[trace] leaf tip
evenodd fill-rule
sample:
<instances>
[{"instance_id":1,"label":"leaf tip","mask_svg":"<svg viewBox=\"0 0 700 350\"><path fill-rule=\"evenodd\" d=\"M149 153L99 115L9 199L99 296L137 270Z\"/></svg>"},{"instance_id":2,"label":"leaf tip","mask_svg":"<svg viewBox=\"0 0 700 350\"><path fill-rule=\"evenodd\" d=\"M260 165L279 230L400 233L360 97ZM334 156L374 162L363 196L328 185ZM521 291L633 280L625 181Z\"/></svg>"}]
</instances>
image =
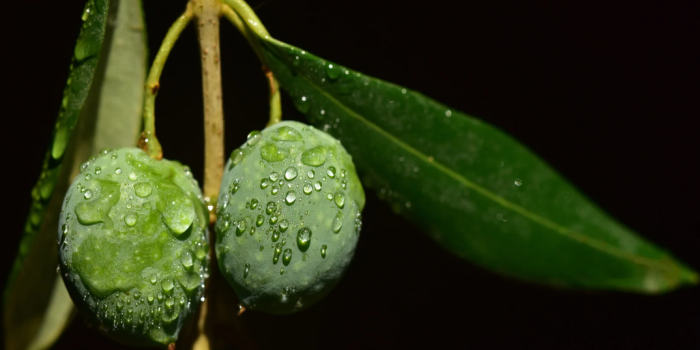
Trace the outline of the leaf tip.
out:
<instances>
[{"instance_id":1,"label":"leaf tip","mask_svg":"<svg viewBox=\"0 0 700 350\"><path fill-rule=\"evenodd\" d=\"M698 273L693 270L689 268L683 268L681 271L681 278L680 278L682 283L690 285L697 285L699 281L699 278Z\"/></svg>"}]
</instances>

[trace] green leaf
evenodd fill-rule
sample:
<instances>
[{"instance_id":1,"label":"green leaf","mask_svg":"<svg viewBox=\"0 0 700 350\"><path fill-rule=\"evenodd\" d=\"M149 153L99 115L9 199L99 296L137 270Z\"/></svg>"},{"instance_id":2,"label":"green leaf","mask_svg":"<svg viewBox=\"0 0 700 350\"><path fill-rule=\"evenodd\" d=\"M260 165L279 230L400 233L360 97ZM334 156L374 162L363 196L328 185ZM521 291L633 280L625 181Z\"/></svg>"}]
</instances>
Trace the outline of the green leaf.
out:
<instances>
[{"instance_id":1,"label":"green leaf","mask_svg":"<svg viewBox=\"0 0 700 350\"><path fill-rule=\"evenodd\" d=\"M528 149L491 125L440 104L418 93L351 70L270 38L259 37L260 43L267 64L279 80L282 88L289 92L296 106L313 124L337 137L352 155L365 184L391 203L394 210L411 219L448 250L481 266L511 277L552 285L594 289L613 289L645 293L659 293L690 283L697 283L697 274L679 263L668 253L640 237L608 216Z\"/></svg>"},{"instance_id":2,"label":"green leaf","mask_svg":"<svg viewBox=\"0 0 700 350\"><path fill-rule=\"evenodd\" d=\"M101 93L93 147L93 153L105 148L131 147L136 144L142 125L142 107L144 95L144 84L147 72L147 47L144 18L141 4L141 0L121 0L118 7L117 20L113 36Z\"/></svg>"},{"instance_id":3,"label":"green leaf","mask_svg":"<svg viewBox=\"0 0 700 350\"><path fill-rule=\"evenodd\" d=\"M64 194L69 184L79 171L79 164L100 149L106 147L120 147L133 145L137 137L141 118L140 110L146 66L145 36L140 0L92 0L87 3L82 16L83 24L75 49L69 75L54 131L38 182L32 191L32 204L18 252L4 292L4 319L7 349L44 349L50 347L69 322L74 308L61 278L56 275L58 219Z\"/></svg>"}]
</instances>

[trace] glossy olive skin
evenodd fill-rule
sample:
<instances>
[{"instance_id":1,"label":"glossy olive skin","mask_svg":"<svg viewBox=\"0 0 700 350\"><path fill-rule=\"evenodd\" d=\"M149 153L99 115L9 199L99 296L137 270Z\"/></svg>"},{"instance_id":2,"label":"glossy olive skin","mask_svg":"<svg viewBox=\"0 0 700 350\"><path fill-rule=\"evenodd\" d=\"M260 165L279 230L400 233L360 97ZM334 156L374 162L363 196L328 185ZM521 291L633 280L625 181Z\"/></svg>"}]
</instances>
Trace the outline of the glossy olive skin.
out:
<instances>
[{"instance_id":1,"label":"glossy olive skin","mask_svg":"<svg viewBox=\"0 0 700 350\"><path fill-rule=\"evenodd\" d=\"M361 226L361 212L365 202L364 193L350 156L339 142L326 133L301 123L287 121L250 134L247 142L233 153L227 164L218 204L217 235L216 251L220 269L246 308L277 314L292 313L311 306L329 292L342 276L353 257Z\"/></svg>"},{"instance_id":2,"label":"glossy olive skin","mask_svg":"<svg viewBox=\"0 0 700 350\"><path fill-rule=\"evenodd\" d=\"M197 182L187 168L176 162L167 160L155 161L137 147L102 151L100 156L85 163L66 194L59 220L59 263L62 277L75 304L99 330L111 338L128 345L164 347L176 341L179 331L189 316L194 313L202 298L208 262L208 247L206 231L208 217Z\"/></svg>"}]
</instances>

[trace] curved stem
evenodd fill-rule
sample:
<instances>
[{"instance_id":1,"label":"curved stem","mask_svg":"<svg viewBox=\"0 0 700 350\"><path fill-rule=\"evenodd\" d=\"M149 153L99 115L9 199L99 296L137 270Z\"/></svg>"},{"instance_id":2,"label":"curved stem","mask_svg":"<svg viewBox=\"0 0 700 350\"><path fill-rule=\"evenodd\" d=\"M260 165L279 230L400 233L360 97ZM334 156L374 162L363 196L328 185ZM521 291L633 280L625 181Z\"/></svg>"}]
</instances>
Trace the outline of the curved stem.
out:
<instances>
[{"instance_id":1,"label":"curved stem","mask_svg":"<svg viewBox=\"0 0 700 350\"><path fill-rule=\"evenodd\" d=\"M246 2L242 0L219 0L223 3L231 7L240 17L246 24L248 28L257 34L258 36L266 39L270 37L269 33L250 6Z\"/></svg>"},{"instance_id":2,"label":"curved stem","mask_svg":"<svg viewBox=\"0 0 700 350\"><path fill-rule=\"evenodd\" d=\"M264 68L267 77L270 90L270 106L269 121L266 127L268 127L280 122L282 119L281 98L279 88L279 84L273 74L271 70Z\"/></svg>"},{"instance_id":3,"label":"curved stem","mask_svg":"<svg viewBox=\"0 0 700 350\"><path fill-rule=\"evenodd\" d=\"M156 137L155 128L155 99L160 87L159 80L166 61L169 54L182 31L192 19L193 15L191 6L188 4L186 11L177 19L169 29L154 60L148 75L145 86L145 94L143 114L144 122L144 130L138 143L138 147L142 149L148 153L150 157L158 160L162 159L162 149L160 144Z\"/></svg>"},{"instance_id":4,"label":"curved stem","mask_svg":"<svg viewBox=\"0 0 700 350\"><path fill-rule=\"evenodd\" d=\"M225 3L222 7L222 13L241 33L249 43L260 60L263 64L263 70L267 78L270 94L269 100L270 106L269 120L267 127L275 124L281 121L282 110L281 105L281 98L279 90L279 84L274 75L267 67L259 42L255 36L263 34L265 38L269 38L269 34L252 10L243 1L221 0ZM254 32L244 22L240 15L227 4L237 2L238 8L253 16L247 23L257 23L258 31Z\"/></svg>"}]
</instances>

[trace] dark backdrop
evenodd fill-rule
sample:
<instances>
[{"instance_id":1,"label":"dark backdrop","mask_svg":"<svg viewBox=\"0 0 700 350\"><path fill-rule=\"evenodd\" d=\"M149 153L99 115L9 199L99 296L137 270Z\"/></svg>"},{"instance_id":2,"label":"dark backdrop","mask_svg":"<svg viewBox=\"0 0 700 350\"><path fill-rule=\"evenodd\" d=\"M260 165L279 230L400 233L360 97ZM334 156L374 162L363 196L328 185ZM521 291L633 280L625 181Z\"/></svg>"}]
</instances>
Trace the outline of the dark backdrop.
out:
<instances>
[{"instance_id":1,"label":"dark backdrop","mask_svg":"<svg viewBox=\"0 0 700 350\"><path fill-rule=\"evenodd\" d=\"M696 123L698 116L698 12L689 1L662 2L542 1L431 1L421 4L397 0L326 1L322 0L250 0L271 34L279 39L362 72L415 89L446 104L494 124L529 146L607 211L638 232L671 251L694 268L700 270L698 208L700 172ZM552 290L505 279L450 256L406 222L384 219L394 214L369 191L362 237L347 275L323 303L294 316L275 317L251 312L244 314L262 344L271 347L362 348L485 347L599 348L607 345L632 348L700 348L700 288L688 288L656 297L611 293L586 293ZM15 1L4 4L2 60L4 180L2 284L11 263L30 202L29 192L36 180L58 108L79 26L83 1ZM184 32L164 70L157 105L157 128L166 156L190 165L196 177L202 180L202 109L198 51L193 27ZM222 21L222 51L227 153L243 142L248 131L263 128L267 117L267 90L256 57L233 27ZM145 0L151 53L155 52L169 25L183 9L185 1ZM121 347L76 321L58 344L64 348L79 346L104 349ZM285 95L283 102L284 118L303 120Z\"/></svg>"}]
</instances>

